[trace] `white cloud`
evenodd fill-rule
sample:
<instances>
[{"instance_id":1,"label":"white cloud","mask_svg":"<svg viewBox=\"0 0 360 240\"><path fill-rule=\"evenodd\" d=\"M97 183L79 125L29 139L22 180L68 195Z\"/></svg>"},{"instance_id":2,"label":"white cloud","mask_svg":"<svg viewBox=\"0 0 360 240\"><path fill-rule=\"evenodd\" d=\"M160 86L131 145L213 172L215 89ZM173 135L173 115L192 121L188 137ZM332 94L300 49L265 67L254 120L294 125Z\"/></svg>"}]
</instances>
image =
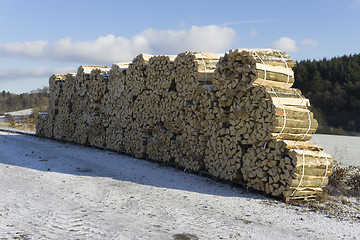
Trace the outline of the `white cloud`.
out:
<instances>
[{"instance_id":1,"label":"white cloud","mask_svg":"<svg viewBox=\"0 0 360 240\"><path fill-rule=\"evenodd\" d=\"M54 73L63 74L71 72L76 72L78 68L74 67L65 67L53 68L49 69L42 67L38 67L36 68L18 68L0 69L0 82L4 82L10 80L15 80L27 78L34 78L45 77L47 78Z\"/></svg>"},{"instance_id":2,"label":"white cloud","mask_svg":"<svg viewBox=\"0 0 360 240\"><path fill-rule=\"evenodd\" d=\"M303 39L301 42L302 45L316 47L318 46L318 41L311 38L307 38L309 39Z\"/></svg>"},{"instance_id":3,"label":"white cloud","mask_svg":"<svg viewBox=\"0 0 360 240\"><path fill-rule=\"evenodd\" d=\"M0 56L14 56L32 59L50 59L58 61L63 61L84 62L98 64L110 64L114 62L129 61L141 52L152 54L174 54L189 50L216 52L224 52L228 50L235 39L235 31L231 28L223 26L209 25L207 26L194 26L187 30L163 30L147 29L131 38L127 38L119 36L117 37L111 34L99 37L95 40L85 41L74 41L70 38L66 38L50 43L45 41L23 42L6 43L0 45Z\"/></svg>"},{"instance_id":4,"label":"white cloud","mask_svg":"<svg viewBox=\"0 0 360 240\"><path fill-rule=\"evenodd\" d=\"M20 43L21 42L7 43L0 45L0 54L2 55L15 56L20 56L34 58L39 58L43 57L46 53L48 47L48 43L45 41L34 41L32 42L27 41Z\"/></svg>"},{"instance_id":5,"label":"white cloud","mask_svg":"<svg viewBox=\"0 0 360 240\"><path fill-rule=\"evenodd\" d=\"M256 30L252 29L250 33L251 37L254 37L258 35L258 32Z\"/></svg>"},{"instance_id":6,"label":"white cloud","mask_svg":"<svg viewBox=\"0 0 360 240\"><path fill-rule=\"evenodd\" d=\"M277 40L271 43L270 46L272 48L285 51L288 52L295 52L299 50L299 48L296 44L296 41L290 38L284 37L282 37Z\"/></svg>"}]
</instances>

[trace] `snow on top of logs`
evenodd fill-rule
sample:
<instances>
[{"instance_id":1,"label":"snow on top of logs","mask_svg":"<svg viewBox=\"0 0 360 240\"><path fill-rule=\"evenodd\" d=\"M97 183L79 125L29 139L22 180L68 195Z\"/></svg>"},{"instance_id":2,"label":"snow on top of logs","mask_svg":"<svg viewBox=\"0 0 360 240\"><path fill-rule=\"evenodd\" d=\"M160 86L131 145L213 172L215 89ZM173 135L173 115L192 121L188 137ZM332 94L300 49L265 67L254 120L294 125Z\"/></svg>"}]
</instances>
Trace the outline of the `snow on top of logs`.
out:
<instances>
[{"instance_id":1,"label":"snow on top of logs","mask_svg":"<svg viewBox=\"0 0 360 240\"><path fill-rule=\"evenodd\" d=\"M76 73L68 73L67 72L66 77L76 77Z\"/></svg>"},{"instance_id":2,"label":"snow on top of logs","mask_svg":"<svg viewBox=\"0 0 360 240\"><path fill-rule=\"evenodd\" d=\"M127 69L131 63L132 62L120 62L118 63L113 63L113 66L116 66L120 68L121 69Z\"/></svg>"},{"instance_id":3,"label":"snow on top of logs","mask_svg":"<svg viewBox=\"0 0 360 240\"><path fill-rule=\"evenodd\" d=\"M133 62L137 59L142 58L143 61L147 63L148 63L150 58L154 56L154 55L147 54L143 53L140 53L140 54L136 56L133 60Z\"/></svg>"},{"instance_id":4,"label":"snow on top of logs","mask_svg":"<svg viewBox=\"0 0 360 240\"><path fill-rule=\"evenodd\" d=\"M66 77L66 74L54 74L49 77L54 81L64 81Z\"/></svg>"},{"instance_id":5,"label":"snow on top of logs","mask_svg":"<svg viewBox=\"0 0 360 240\"><path fill-rule=\"evenodd\" d=\"M90 74L94 69L100 69L102 71L111 71L109 70L111 69L106 66L92 66L84 65L80 65L79 69L77 70L80 71L81 71L86 74Z\"/></svg>"},{"instance_id":6,"label":"snow on top of logs","mask_svg":"<svg viewBox=\"0 0 360 240\"><path fill-rule=\"evenodd\" d=\"M185 53L192 55L194 55L196 60L200 60L204 59L209 60L217 60L224 56L224 53L214 53L202 52L192 51L188 51Z\"/></svg>"}]
</instances>

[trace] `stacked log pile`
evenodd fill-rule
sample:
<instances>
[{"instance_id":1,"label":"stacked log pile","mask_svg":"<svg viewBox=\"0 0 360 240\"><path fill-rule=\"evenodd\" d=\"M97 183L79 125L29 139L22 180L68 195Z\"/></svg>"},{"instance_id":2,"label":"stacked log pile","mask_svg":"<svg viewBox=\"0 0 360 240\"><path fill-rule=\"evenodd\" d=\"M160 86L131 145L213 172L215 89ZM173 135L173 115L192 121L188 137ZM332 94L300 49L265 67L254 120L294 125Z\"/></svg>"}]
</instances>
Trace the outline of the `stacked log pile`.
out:
<instances>
[{"instance_id":1,"label":"stacked log pile","mask_svg":"<svg viewBox=\"0 0 360 240\"><path fill-rule=\"evenodd\" d=\"M295 78L291 68L295 64L284 52L268 49L238 49L225 54L216 54L193 52L180 53L176 56L156 56L140 54L131 63L114 63L111 68L99 66L80 66L76 74L54 75L49 78L50 98L47 117L40 116L37 123L37 133L41 136L75 142L127 153L139 158L148 158L166 162L172 162L181 167L194 171L205 171L216 178L245 183L250 187L274 196L299 198L318 193L326 185L333 166L333 159L321 147L309 142L317 128L318 124L309 108L310 103L298 89L292 88Z\"/></svg>"},{"instance_id":2,"label":"stacked log pile","mask_svg":"<svg viewBox=\"0 0 360 240\"><path fill-rule=\"evenodd\" d=\"M243 157L243 166L241 171L245 180L251 187L275 196L286 196L284 197L304 195L321 190L328 182L328 177L331 173L333 162L330 155L323 152L321 147L309 142L296 142L288 140L277 140L275 139L268 142L261 141L251 147Z\"/></svg>"},{"instance_id":3,"label":"stacked log pile","mask_svg":"<svg viewBox=\"0 0 360 240\"><path fill-rule=\"evenodd\" d=\"M211 85L213 81L215 74L216 65L222 55L220 54L216 54L193 52L187 52L178 54L174 61L174 78L177 90L182 98L186 101L192 101L194 97L194 94L198 87L202 85Z\"/></svg>"},{"instance_id":4,"label":"stacked log pile","mask_svg":"<svg viewBox=\"0 0 360 240\"><path fill-rule=\"evenodd\" d=\"M252 50L238 49L225 55L218 64L216 79L214 85L220 106L225 108L229 107L229 124L230 136L234 136L236 141L248 149L242 158L241 174L248 186L275 196L294 197L306 195L319 191L327 182L327 178L331 172L332 158L323 152L321 148L308 141L316 131L318 124L309 109L309 100L304 97L298 89L290 88L294 82L294 75L291 68L294 64L284 52L273 50ZM326 165L326 171L306 171L301 167L308 166L312 169L316 165L311 165L311 161L315 161L322 169Z\"/></svg>"}]
</instances>

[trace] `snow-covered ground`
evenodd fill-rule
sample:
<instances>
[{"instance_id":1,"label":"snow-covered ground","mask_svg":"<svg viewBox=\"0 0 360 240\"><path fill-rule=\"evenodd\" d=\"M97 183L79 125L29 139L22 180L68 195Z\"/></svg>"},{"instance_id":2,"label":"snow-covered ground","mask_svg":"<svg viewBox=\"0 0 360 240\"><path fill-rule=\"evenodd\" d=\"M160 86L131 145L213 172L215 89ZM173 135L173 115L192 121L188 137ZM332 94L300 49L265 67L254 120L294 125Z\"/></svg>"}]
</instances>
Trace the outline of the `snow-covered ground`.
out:
<instances>
[{"instance_id":1,"label":"snow-covered ground","mask_svg":"<svg viewBox=\"0 0 360 240\"><path fill-rule=\"evenodd\" d=\"M33 108L29 109L27 109L11 112L7 112L4 114L9 114L13 116L18 116L31 115L33 111Z\"/></svg>"},{"instance_id":2,"label":"snow-covered ground","mask_svg":"<svg viewBox=\"0 0 360 240\"><path fill-rule=\"evenodd\" d=\"M320 134L316 134L312 137L311 141L323 147L324 147L324 151L332 155L335 160L340 162L345 165L360 166L360 137L356 136L346 136L332 135Z\"/></svg>"},{"instance_id":3,"label":"snow-covered ground","mask_svg":"<svg viewBox=\"0 0 360 240\"><path fill-rule=\"evenodd\" d=\"M15 118L15 119L19 119L23 117L24 116L28 116L32 114L33 110L32 108L30 109L26 109L18 111L11 112L7 112L2 116L0 116L0 121L4 121L5 119L5 115L9 114Z\"/></svg>"},{"instance_id":4,"label":"snow-covered ground","mask_svg":"<svg viewBox=\"0 0 360 240\"><path fill-rule=\"evenodd\" d=\"M360 239L360 223L353 220L341 220L310 211L305 207L289 205L255 193L248 192L238 188L215 182L207 178L185 173L180 170L106 151L13 133L0 132L0 239L175 239L176 234L186 234L202 239Z\"/></svg>"}]
</instances>

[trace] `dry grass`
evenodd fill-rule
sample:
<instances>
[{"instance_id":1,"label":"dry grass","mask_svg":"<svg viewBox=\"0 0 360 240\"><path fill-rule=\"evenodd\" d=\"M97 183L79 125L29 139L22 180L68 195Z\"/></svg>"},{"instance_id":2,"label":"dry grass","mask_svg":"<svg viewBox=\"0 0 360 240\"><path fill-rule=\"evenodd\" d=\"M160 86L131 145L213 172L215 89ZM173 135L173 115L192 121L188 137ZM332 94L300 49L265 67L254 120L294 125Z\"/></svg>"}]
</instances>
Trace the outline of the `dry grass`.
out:
<instances>
[{"instance_id":1,"label":"dry grass","mask_svg":"<svg viewBox=\"0 0 360 240\"><path fill-rule=\"evenodd\" d=\"M4 121L0 121L0 125L3 126L8 127L15 128L23 130L31 131L35 131L36 117L34 116L29 116L31 117L25 116L24 116L23 120L16 120L13 118L7 120L3 122Z\"/></svg>"},{"instance_id":2,"label":"dry grass","mask_svg":"<svg viewBox=\"0 0 360 240\"><path fill-rule=\"evenodd\" d=\"M329 178L329 184L325 187L324 191L330 195L335 196L360 197L360 166L348 166L346 167L342 166L336 161L334 166L333 173Z\"/></svg>"},{"instance_id":3,"label":"dry grass","mask_svg":"<svg viewBox=\"0 0 360 240\"><path fill-rule=\"evenodd\" d=\"M360 221L360 167L356 166L347 166L349 167L342 166L337 162L335 162L333 173L329 178L329 184L323 189L323 193L318 195L315 201L305 202L293 202L294 205L300 205L306 207L311 211L320 212L330 217L355 221Z\"/></svg>"},{"instance_id":4,"label":"dry grass","mask_svg":"<svg viewBox=\"0 0 360 240\"><path fill-rule=\"evenodd\" d=\"M197 240L198 238L198 237L192 234L184 233L180 234L177 234L173 235L174 239L175 240Z\"/></svg>"}]
</instances>

